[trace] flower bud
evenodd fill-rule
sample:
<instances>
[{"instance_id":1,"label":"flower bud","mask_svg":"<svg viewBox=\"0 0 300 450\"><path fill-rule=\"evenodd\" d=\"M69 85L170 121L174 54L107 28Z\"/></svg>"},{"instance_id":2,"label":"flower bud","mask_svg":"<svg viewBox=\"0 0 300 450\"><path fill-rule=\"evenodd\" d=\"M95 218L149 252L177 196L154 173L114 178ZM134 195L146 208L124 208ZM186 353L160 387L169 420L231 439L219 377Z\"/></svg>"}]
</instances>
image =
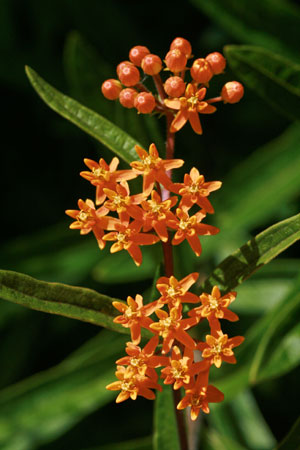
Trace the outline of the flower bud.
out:
<instances>
[{"instance_id":1,"label":"flower bud","mask_svg":"<svg viewBox=\"0 0 300 450\"><path fill-rule=\"evenodd\" d=\"M207 61L203 58L199 58L194 61L194 62L190 70L191 75L193 79L199 83L206 83L212 78L213 74L212 68L211 67L208 61Z\"/></svg>"},{"instance_id":2,"label":"flower bud","mask_svg":"<svg viewBox=\"0 0 300 450\"><path fill-rule=\"evenodd\" d=\"M236 81L232 81L227 83L223 86L221 93L221 96L225 104L226 103L232 103L230 104L236 103L240 101L244 94L244 89L242 84Z\"/></svg>"},{"instance_id":3,"label":"flower bud","mask_svg":"<svg viewBox=\"0 0 300 450\"><path fill-rule=\"evenodd\" d=\"M219 74L223 72L226 66L226 60L221 53L217 52L213 52L206 56L205 60L209 62L210 65L214 75L215 75Z\"/></svg>"},{"instance_id":4,"label":"flower bud","mask_svg":"<svg viewBox=\"0 0 300 450\"><path fill-rule=\"evenodd\" d=\"M127 65L131 66L133 65L132 62L128 61L124 61L120 63L119 63L116 69L116 70L118 77L120 72L121 73L124 67L129 66Z\"/></svg>"},{"instance_id":5,"label":"flower bud","mask_svg":"<svg viewBox=\"0 0 300 450\"><path fill-rule=\"evenodd\" d=\"M145 73L152 76L157 74L161 71L162 67L162 62L159 56L152 54L147 54L143 59L141 63L141 66L144 72Z\"/></svg>"},{"instance_id":6,"label":"flower bud","mask_svg":"<svg viewBox=\"0 0 300 450\"><path fill-rule=\"evenodd\" d=\"M164 89L168 96L173 97L180 97L185 91L185 84L181 77L175 76L173 77L169 77L166 81L164 85Z\"/></svg>"},{"instance_id":7,"label":"flower bud","mask_svg":"<svg viewBox=\"0 0 300 450\"><path fill-rule=\"evenodd\" d=\"M134 89L130 88L126 88L121 91L119 96L119 100L122 106L129 109L134 107L134 100L138 93Z\"/></svg>"},{"instance_id":8,"label":"flower bud","mask_svg":"<svg viewBox=\"0 0 300 450\"><path fill-rule=\"evenodd\" d=\"M118 76L122 84L128 87L136 85L140 80L140 74L138 69L132 64L124 64L118 71Z\"/></svg>"},{"instance_id":9,"label":"flower bud","mask_svg":"<svg viewBox=\"0 0 300 450\"><path fill-rule=\"evenodd\" d=\"M187 40L183 38L177 37L172 42L170 48L171 50L175 49L179 49L188 59L191 55L192 51L191 44Z\"/></svg>"},{"instance_id":10,"label":"flower bud","mask_svg":"<svg viewBox=\"0 0 300 450\"><path fill-rule=\"evenodd\" d=\"M169 70L176 73L181 71L186 67L187 59L184 53L183 53L178 49L171 49L167 54L165 58L165 61L167 66Z\"/></svg>"},{"instance_id":11,"label":"flower bud","mask_svg":"<svg viewBox=\"0 0 300 450\"><path fill-rule=\"evenodd\" d=\"M138 66L141 66L141 63L144 57L150 53L150 52L147 47L143 46L135 46L130 50L129 57L130 61L134 64Z\"/></svg>"},{"instance_id":12,"label":"flower bud","mask_svg":"<svg viewBox=\"0 0 300 450\"><path fill-rule=\"evenodd\" d=\"M105 81L104 81L101 87L102 95L103 93L104 97L110 100L116 100L119 96L120 93L122 89L122 85L121 84L118 80L113 79L109 79Z\"/></svg>"},{"instance_id":13,"label":"flower bud","mask_svg":"<svg viewBox=\"0 0 300 450\"><path fill-rule=\"evenodd\" d=\"M140 113L144 114L148 114L152 112L155 107L156 103L154 96L150 93L146 92L141 92L135 97L134 101L134 105L138 111Z\"/></svg>"}]
</instances>

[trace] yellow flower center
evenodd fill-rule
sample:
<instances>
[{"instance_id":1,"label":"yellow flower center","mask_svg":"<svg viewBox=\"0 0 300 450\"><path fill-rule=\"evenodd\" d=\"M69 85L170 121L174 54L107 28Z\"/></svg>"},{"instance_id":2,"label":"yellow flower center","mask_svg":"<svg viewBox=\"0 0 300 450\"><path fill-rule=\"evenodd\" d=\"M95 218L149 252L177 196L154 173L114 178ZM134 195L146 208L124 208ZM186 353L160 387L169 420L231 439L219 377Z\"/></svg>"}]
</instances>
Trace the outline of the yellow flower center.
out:
<instances>
[{"instance_id":1,"label":"yellow flower center","mask_svg":"<svg viewBox=\"0 0 300 450\"><path fill-rule=\"evenodd\" d=\"M189 220L185 220L181 219L179 224L179 228L184 231L185 230L188 228L189 228L190 224Z\"/></svg>"},{"instance_id":2,"label":"yellow flower center","mask_svg":"<svg viewBox=\"0 0 300 450\"><path fill-rule=\"evenodd\" d=\"M180 295L181 291L180 289L176 289L172 286L168 288L167 292L168 296L172 297L176 297L174 296Z\"/></svg>"},{"instance_id":3,"label":"yellow flower center","mask_svg":"<svg viewBox=\"0 0 300 450\"><path fill-rule=\"evenodd\" d=\"M221 343L216 343L218 344L214 345L211 351L216 354L218 354L222 352L223 348L223 347Z\"/></svg>"},{"instance_id":4,"label":"yellow flower center","mask_svg":"<svg viewBox=\"0 0 300 450\"><path fill-rule=\"evenodd\" d=\"M198 102L198 97L194 96L190 97L188 100L187 98L187 102L189 106L189 107L194 108L195 108Z\"/></svg>"},{"instance_id":5,"label":"yellow flower center","mask_svg":"<svg viewBox=\"0 0 300 450\"><path fill-rule=\"evenodd\" d=\"M101 179L106 178L107 178L107 175L106 175L108 172L100 167L96 169L93 168L92 171L95 176Z\"/></svg>"},{"instance_id":6,"label":"yellow flower center","mask_svg":"<svg viewBox=\"0 0 300 450\"><path fill-rule=\"evenodd\" d=\"M136 358L132 357L130 361L131 366L136 367L140 366L142 362L139 358Z\"/></svg>"},{"instance_id":7,"label":"yellow flower center","mask_svg":"<svg viewBox=\"0 0 300 450\"><path fill-rule=\"evenodd\" d=\"M209 303L210 309L217 309L219 305L219 304L218 300L213 297L210 294L209 297Z\"/></svg>"},{"instance_id":8,"label":"yellow flower center","mask_svg":"<svg viewBox=\"0 0 300 450\"><path fill-rule=\"evenodd\" d=\"M199 188L197 184L193 184L189 187L189 191L192 193L194 193L198 192Z\"/></svg>"},{"instance_id":9,"label":"yellow flower center","mask_svg":"<svg viewBox=\"0 0 300 450\"><path fill-rule=\"evenodd\" d=\"M126 243L127 241L127 235L123 233L120 233L120 231L117 235L117 241L119 241L121 243Z\"/></svg>"},{"instance_id":10,"label":"yellow flower center","mask_svg":"<svg viewBox=\"0 0 300 450\"><path fill-rule=\"evenodd\" d=\"M123 381L121 385L121 389L124 391L130 392L130 391L134 390L135 386L133 381Z\"/></svg>"},{"instance_id":11,"label":"yellow flower center","mask_svg":"<svg viewBox=\"0 0 300 450\"><path fill-rule=\"evenodd\" d=\"M86 222L89 219L90 215L90 214L85 211L81 210L78 216L77 215L78 220L82 222Z\"/></svg>"},{"instance_id":12,"label":"yellow flower center","mask_svg":"<svg viewBox=\"0 0 300 450\"><path fill-rule=\"evenodd\" d=\"M130 308L132 307L128 307L125 312L124 315L129 319L130 319L137 315L137 313Z\"/></svg>"}]
</instances>

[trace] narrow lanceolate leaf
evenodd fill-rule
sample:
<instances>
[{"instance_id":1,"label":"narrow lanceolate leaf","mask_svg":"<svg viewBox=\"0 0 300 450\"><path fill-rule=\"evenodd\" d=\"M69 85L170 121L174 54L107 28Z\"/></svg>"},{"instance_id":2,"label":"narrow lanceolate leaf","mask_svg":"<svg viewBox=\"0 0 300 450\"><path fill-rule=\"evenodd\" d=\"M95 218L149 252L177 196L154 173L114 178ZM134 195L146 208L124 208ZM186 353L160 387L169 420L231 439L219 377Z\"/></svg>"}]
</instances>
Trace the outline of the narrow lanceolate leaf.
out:
<instances>
[{"instance_id":1,"label":"narrow lanceolate leaf","mask_svg":"<svg viewBox=\"0 0 300 450\"><path fill-rule=\"evenodd\" d=\"M154 450L181 450L176 419L173 395L171 386L163 385L163 392L157 392L155 401L154 422L154 437L153 446Z\"/></svg>"},{"instance_id":2,"label":"narrow lanceolate leaf","mask_svg":"<svg viewBox=\"0 0 300 450\"><path fill-rule=\"evenodd\" d=\"M253 238L224 260L212 273L206 280L202 288L205 292L209 292L214 285L218 285L221 290L228 291L234 288L250 277L253 273L273 259L287 248L300 239L300 213L268 228Z\"/></svg>"},{"instance_id":3,"label":"narrow lanceolate leaf","mask_svg":"<svg viewBox=\"0 0 300 450\"><path fill-rule=\"evenodd\" d=\"M112 304L113 299L90 289L70 286L58 283L50 283L37 280L29 276L15 272L0 270L0 298L9 301L13 302L32 309L76 319L114 330L123 333L127 333L127 329L114 323L113 320L117 313Z\"/></svg>"},{"instance_id":4,"label":"narrow lanceolate leaf","mask_svg":"<svg viewBox=\"0 0 300 450\"><path fill-rule=\"evenodd\" d=\"M106 390L105 386L115 380L115 360L121 356L127 337L103 330L99 335L89 341L81 347L60 364L0 391L0 450L31 450L56 439L89 414L113 400L115 392Z\"/></svg>"},{"instance_id":5,"label":"narrow lanceolate leaf","mask_svg":"<svg viewBox=\"0 0 300 450\"><path fill-rule=\"evenodd\" d=\"M279 112L283 114L292 120L300 120L300 64L296 64L275 53L260 47L250 46L225 46L224 52L229 64L240 80L248 87L252 89Z\"/></svg>"},{"instance_id":6,"label":"narrow lanceolate leaf","mask_svg":"<svg viewBox=\"0 0 300 450\"><path fill-rule=\"evenodd\" d=\"M136 154L134 147L138 142L125 132L105 118L71 98L63 94L49 84L44 80L30 67L26 66L26 73L32 85L36 91L49 107L65 118L102 143L118 156L128 163L136 159Z\"/></svg>"},{"instance_id":7,"label":"narrow lanceolate leaf","mask_svg":"<svg viewBox=\"0 0 300 450\"><path fill-rule=\"evenodd\" d=\"M260 45L274 51L279 51L283 54L299 58L299 51L298 44L300 40L300 30L299 26L300 14L300 10L296 5L284 0L251 0L251 4L249 8L249 0L211 0L207 1L197 0L191 0L193 4L202 10L215 22L225 29L228 33L239 41L246 44Z\"/></svg>"},{"instance_id":8,"label":"narrow lanceolate leaf","mask_svg":"<svg viewBox=\"0 0 300 450\"><path fill-rule=\"evenodd\" d=\"M280 443L276 448L275 450L289 450L293 449L298 450L300 447L300 417L299 417L287 435Z\"/></svg>"}]
</instances>

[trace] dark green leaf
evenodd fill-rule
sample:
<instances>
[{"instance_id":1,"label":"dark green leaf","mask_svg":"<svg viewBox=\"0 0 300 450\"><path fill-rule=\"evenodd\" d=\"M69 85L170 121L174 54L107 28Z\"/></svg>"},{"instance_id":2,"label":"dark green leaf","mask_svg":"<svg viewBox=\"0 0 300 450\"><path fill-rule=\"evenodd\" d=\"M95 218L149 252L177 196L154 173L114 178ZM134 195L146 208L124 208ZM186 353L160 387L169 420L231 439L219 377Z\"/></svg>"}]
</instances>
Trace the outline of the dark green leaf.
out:
<instances>
[{"instance_id":1,"label":"dark green leaf","mask_svg":"<svg viewBox=\"0 0 300 450\"><path fill-rule=\"evenodd\" d=\"M217 267L204 283L203 288L207 293L214 285L218 285L221 290L227 291L234 288L251 276L254 272L273 259L287 248L300 239L300 214L282 221L268 228L249 241L222 262Z\"/></svg>"},{"instance_id":2,"label":"dark green leaf","mask_svg":"<svg viewBox=\"0 0 300 450\"><path fill-rule=\"evenodd\" d=\"M48 106L103 144L128 163L136 159L136 154L134 147L138 142L122 130L100 115L71 98L61 93L45 81L30 67L26 66L26 73L33 87Z\"/></svg>"},{"instance_id":3,"label":"dark green leaf","mask_svg":"<svg viewBox=\"0 0 300 450\"><path fill-rule=\"evenodd\" d=\"M287 435L280 443L276 448L275 450L299 450L300 448L300 417L299 417Z\"/></svg>"},{"instance_id":4,"label":"dark green leaf","mask_svg":"<svg viewBox=\"0 0 300 450\"><path fill-rule=\"evenodd\" d=\"M113 318L118 314L112 303L113 299L90 289L75 287L57 283L50 283L37 280L29 276L15 272L0 270L0 298L40 311L66 316L108 328L123 333L128 331L113 322Z\"/></svg>"},{"instance_id":5,"label":"dark green leaf","mask_svg":"<svg viewBox=\"0 0 300 450\"><path fill-rule=\"evenodd\" d=\"M59 365L10 387L0 392L0 447L4 450L31 450L42 444L55 439L69 429L84 417L113 399L115 393L105 389L106 385L114 381L115 361L122 353L127 337L106 331L102 332L86 344L82 348Z\"/></svg>"},{"instance_id":6,"label":"dark green leaf","mask_svg":"<svg viewBox=\"0 0 300 450\"><path fill-rule=\"evenodd\" d=\"M300 64L296 64L282 57L263 48L251 46L226 46L224 50L229 64L240 80L248 87L252 89L279 112L280 112L292 120L300 120Z\"/></svg>"},{"instance_id":7,"label":"dark green leaf","mask_svg":"<svg viewBox=\"0 0 300 450\"><path fill-rule=\"evenodd\" d=\"M279 51L283 54L292 56L299 57L298 44L300 40L300 31L299 27L300 13L299 9L296 5L284 0L265 0L262 2L258 0L252 0L250 6L248 0L213 0L207 1L195 0L191 2L201 9L215 22L221 26L232 36L241 42L256 45L260 45L275 51Z\"/></svg>"},{"instance_id":8,"label":"dark green leaf","mask_svg":"<svg viewBox=\"0 0 300 450\"><path fill-rule=\"evenodd\" d=\"M181 446L179 440L175 411L173 395L173 391L171 386L163 385L163 391L156 394L154 417L154 439L153 446L155 450L180 450Z\"/></svg>"}]
</instances>

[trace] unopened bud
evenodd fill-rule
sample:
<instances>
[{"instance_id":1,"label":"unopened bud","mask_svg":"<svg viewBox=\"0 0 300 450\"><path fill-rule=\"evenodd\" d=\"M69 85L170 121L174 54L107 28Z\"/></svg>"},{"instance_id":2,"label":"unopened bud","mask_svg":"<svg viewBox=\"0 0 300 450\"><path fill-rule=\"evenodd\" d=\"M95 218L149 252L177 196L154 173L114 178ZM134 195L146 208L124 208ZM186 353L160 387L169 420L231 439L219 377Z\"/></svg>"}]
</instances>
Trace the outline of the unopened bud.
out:
<instances>
[{"instance_id":1,"label":"unopened bud","mask_svg":"<svg viewBox=\"0 0 300 450\"><path fill-rule=\"evenodd\" d=\"M167 54L165 58L165 61L167 66L169 70L176 73L181 71L186 67L187 59L184 53L180 52L182 51L178 49L171 49Z\"/></svg>"},{"instance_id":2,"label":"unopened bud","mask_svg":"<svg viewBox=\"0 0 300 450\"><path fill-rule=\"evenodd\" d=\"M185 84L181 77L175 76L173 77L169 77L166 81L164 85L164 89L168 96L173 97L179 97L184 93L185 89Z\"/></svg>"},{"instance_id":3,"label":"unopened bud","mask_svg":"<svg viewBox=\"0 0 300 450\"><path fill-rule=\"evenodd\" d=\"M121 67L118 72L118 76L122 84L128 87L133 86L135 86L140 80L140 74L138 69L132 64L128 64Z\"/></svg>"},{"instance_id":4,"label":"unopened bud","mask_svg":"<svg viewBox=\"0 0 300 450\"><path fill-rule=\"evenodd\" d=\"M159 56L152 54L147 54L143 59L141 63L141 66L144 72L145 73L152 76L157 74L161 71L162 67L162 62Z\"/></svg>"},{"instance_id":5,"label":"unopened bud","mask_svg":"<svg viewBox=\"0 0 300 450\"><path fill-rule=\"evenodd\" d=\"M135 97L139 94L134 89L130 88L126 88L121 91L119 96L119 100L122 106L129 109L134 107L134 103Z\"/></svg>"},{"instance_id":6,"label":"unopened bud","mask_svg":"<svg viewBox=\"0 0 300 450\"><path fill-rule=\"evenodd\" d=\"M154 96L150 93L145 92L141 92L135 97L134 101L134 105L138 111L140 113L144 114L148 114L152 112L155 107L156 103Z\"/></svg>"},{"instance_id":7,"label":"unopened bud","mask_svg":"<svg viewBox=\"0 0 300 450\"><path fill-rule=\"evenodd\" d=\"M211 67L214 74L215 75L219 74L223 72L226 66L226 60L222 54L218 52L213 52L206 56L205 60L208 61Z\"/></svg>"},{"instance_id":8,"label":"unopened bud","mask_svg":"<svg viewBox=\"0 0 300 450\"><path fill-rule=\"evenodd\" d=\"M177 37L172 42L170 48L171 50L175 49L179 49L188 59L191 56L192 50L190 42L183 38Z\"/></svg>"},{"instance_id":9,"label":"unopened bud","mask_svg":"<svg viewBox=\"0 0 300 450\"><path fill-rule=\"evenodd\" d=\"M226 103L232 103L230 104L236 103L240 101L244 94L244 88L242 84L236 81L232 81L227 83L223 86L221 93L221 96L225 104Z\"/></svg>"},{"instance_id":10,"label":"unopened bud","mask_svg":"<svg viewBox=\"0 0 300 450\"><path fill-rule=\"evenodd\" d=\"M203 58L199 58L194 61L194 62L190 70L191 75L193 79L199 83L207 83L212 78L213 74L212 68L211 67L208 61L207 61Z\"/></svg>"},{"instance_id":11,"label":"unopened bud","mask_svg":"<svg viewBox=\"0 0 300 450\"><path fill-rule=\"evenodd\" d=\"M144 57L150 53L150 52L147 47L143 46L135 46L130 50L129 57L130 61L134 64L138 66L141 66L141 63Z\"/></svg>"},{"instance_id":12,"label":"unopened bud","mask_svg":"<svg viewBox=\"0 0 300 450\"><path fill-rule=\"evenodd\" d=\"M109 79L105 81L104 81L101 87L102 95L103 93L104 97L110 100L116 100L119 96L120 93L122 89L122 85L121 84L118 80L113 79Z\"/></svg>"}]
</instances>

